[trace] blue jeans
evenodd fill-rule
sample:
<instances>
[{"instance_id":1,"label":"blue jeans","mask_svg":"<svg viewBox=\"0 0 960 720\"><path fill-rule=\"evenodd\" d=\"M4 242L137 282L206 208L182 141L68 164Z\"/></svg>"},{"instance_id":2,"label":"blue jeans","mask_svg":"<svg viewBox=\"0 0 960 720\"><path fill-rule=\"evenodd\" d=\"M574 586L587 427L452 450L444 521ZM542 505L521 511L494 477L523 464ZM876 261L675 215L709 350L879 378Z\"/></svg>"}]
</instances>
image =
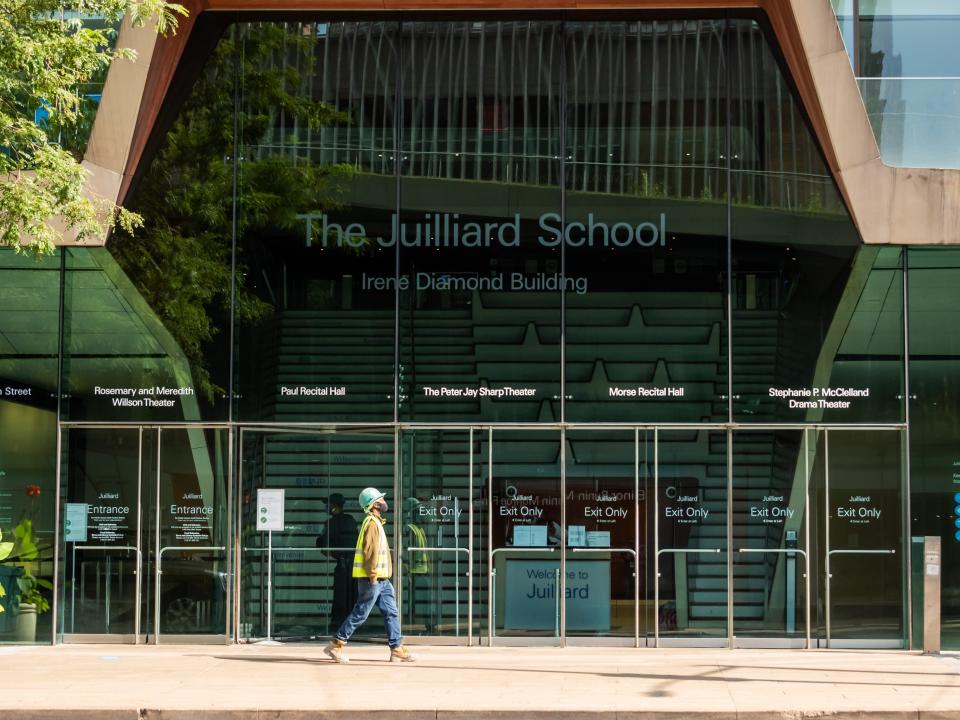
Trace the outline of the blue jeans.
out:
<instances>
[{"instance_id":1,"label":"blue jeans","mask_svg":"<svg viewBox=\"0 0 960 720\"><path fill-rule=\"evenodd\" d=\"M372 584L366 579L357 579L357 600L352 610L334 636L345 643L366 620L375 605L379 607L384 620L389 646L394 649L402 644L402 639L399 616L394 589L390 579L379 579L376 584Z\"/></svg>"}]
</instances>

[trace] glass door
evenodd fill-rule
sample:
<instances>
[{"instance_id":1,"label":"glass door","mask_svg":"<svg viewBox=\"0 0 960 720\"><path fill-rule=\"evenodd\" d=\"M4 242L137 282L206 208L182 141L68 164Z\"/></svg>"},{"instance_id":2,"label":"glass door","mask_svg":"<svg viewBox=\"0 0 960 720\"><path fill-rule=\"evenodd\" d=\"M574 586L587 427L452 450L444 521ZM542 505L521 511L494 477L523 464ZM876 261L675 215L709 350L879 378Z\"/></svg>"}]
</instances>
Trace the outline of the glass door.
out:
<instances>
[{"instance_id":1,"label":"glass door","mask_svg":"<svg viewBox=\"0 0 960 720\"><path fill-rule=\"evenodd\" d=\"M495 429L487 431L488 437L480 453L487 462L481 464L481 476L490 510L488 526L488 571L489 575L488 642L492 644L561 644L561 601L564 585L561 576L563 533L563 505L561 463L561 432L557 430L529 430Z\"/></svg>"},{"instance_id":2,"label":"glass door","mask_svg":"<svg viewBox=\"0 0 960 720\"><path fill-rule=\"evenodd\" d=\"M898 430L877 430L831 429L820 433L818 459L825 464L818 489L823 511L819 531L822 544L824 636L827 647L903 647L905 634L904 601L905 564L903 526L902 435Z\"/></svg>"},{"instance_id":3,"label":"glass door","mask_svg":"<svg viewBox=\"0 0 960 720\"><path fill-rule=\"evenodd\" d=\"M227 540L229 531L228 432L224 427L63 426L62 435L60 603L59 626L63 642L160 642L171 639L224 642L227 638L229 557Z\"/></svg>"},{"instance_id":4,"label":"glass door","mask_svg":"<svg viewBox=\"0 0 960 720\"><path fill-rule=\"evenodd\" d=\"M648 591L645 554L647 527L647 492L650 481L647 470L652 462L652 445L645 430L574 430L566 431L565 497L566 541L564 628L568 642L590 644L618 642L639 647L642 635L652 631L652 604L648 602Z\"/></svg>"},{"instance_id":5,"label":"glass door","mask_svg":"<svg viewBox=\"0 0 960 720\"><path fill-rule=\"evenodd\" d=\"M198 427L156 428L156 482L149 483L152 493L148 502L155 508L149 527L151 552L149 558L152 569L154 642L225 642L228 636L230 559L229 544L229 439L227 430Z\"/></svg>"},{"instance_id":6,"label":"glass door","mask_svg":"<svg viewBox=\"0 0 960 720\"><path fill-rule=\"evenodd\" d=\"M333 428L299 429L276 427L270 428L240 428L239 437L241 467L239 517L241 555L238 596L239 637L246 639L274 639L284 641L311 641L332 636L352 608L356 598L356 582L352 576L353 554L363 513L356 500L361 490L371 485L388 494L391 547L396 549L396 530L403 503L393 495L395 452L393 428L347 429ZM260 489L283 490L283 530L257 530L257 496ZM357 636L384 636L382 625L374 621L362 625Z\"/></svg>"},{"instance_id":7,"label":"glass door","mask_svg":"<svg viewBox=\"0 0 960 720\"><path fill-rule=\"evenodd\" d=\"M137 642L147 627L141 612L143 594L144 540L142 507L142 457L150 440L139 427L64 428L62 432L63 470L61 489L62 544L59 573L61 594L59 628L64 642Z\"/></svg>"},{"instance_id":8,"label":"glass door","mask_svg":"<svg viewBox=\"0 0 960 720\"><path fill-rule=\"evenodd\" d=\"M400 603L404 635L408 638L429 637L431 642L449 642L471 644L476 630L472 619L482 613L482 608L474 605L474 580L477 561L474 513L484 502L481 484L477 481L475 453L483 431L467 429L404 429L400 435L400 491L395 501L400 542Z\"/></svg>"},{"instance_id":9,"label":"glass door","mask_svg":"<svg viewBox=\"0 0 960 720\"><path fill-rule=\"evenodd\" d=\"M730 613L728 533L729 511L727 435L725 431L692 428L688 430L656 430L656 468L654 496L656 500L655 569L656 645L723 646L728 644L728 618Z\"/></svg>"},{"instance_id":10,"label":"glass door","mask_svg":"<svg viewBox=\"0 0 960 720\"><path fill-rule=\"evenodd\" d=\"M737 430L733 435L732 460L733 473L732 530L734 545L732 564L734 641L739 647L808 647L810 635L810 570L808 504L810 467L807 430Z\"/></svg>"}]
</instances>

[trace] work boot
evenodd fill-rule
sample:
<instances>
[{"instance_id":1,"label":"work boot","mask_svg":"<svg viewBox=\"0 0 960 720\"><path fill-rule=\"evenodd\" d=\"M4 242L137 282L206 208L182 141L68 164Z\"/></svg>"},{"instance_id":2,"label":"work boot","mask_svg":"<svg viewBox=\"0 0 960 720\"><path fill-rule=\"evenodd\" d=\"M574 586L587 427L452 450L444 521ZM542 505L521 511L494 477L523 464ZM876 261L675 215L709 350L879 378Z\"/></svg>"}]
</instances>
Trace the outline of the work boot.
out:
<instances>
[{"instance_id":1,"label":"work boot","mask_svg":"<svg viewBox=\"0 0 960 720\"><path fill-rule=\"evenodd\" d=\"M334 637L329 644L323 648L324 654L337 663L344 664L349 663L349 659L346 655L344 651L346 643Z\"/></svg>"},{"instance_id":2,"label":"work boot","mask_svg":"<svg viewBox=\"0 0 960 720\"><path fill-rule=\"evenodd\" d=\"M391 649L390 658L390 662L414 662L416 659L405 646L401 645Z\"/></svg>"}]
</instances>

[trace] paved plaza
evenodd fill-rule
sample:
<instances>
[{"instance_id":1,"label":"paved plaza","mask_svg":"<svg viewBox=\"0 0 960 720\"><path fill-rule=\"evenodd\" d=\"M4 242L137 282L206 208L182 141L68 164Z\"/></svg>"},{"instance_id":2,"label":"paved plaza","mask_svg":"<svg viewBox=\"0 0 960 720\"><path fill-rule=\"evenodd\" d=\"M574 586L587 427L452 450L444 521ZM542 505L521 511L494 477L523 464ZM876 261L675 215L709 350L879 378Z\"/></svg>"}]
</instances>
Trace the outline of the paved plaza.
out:
<instances>
[{"instance_id":1,"label":"paved plaza","mask_svg":"<svg viewBox=\"0 0 960 720\"><path fill-rule=\"evenodd\" d=\"M322 657L321 646L76 646L0 648L0 684L4 704L0 719L33 720L67 717L72 720L157 719L275 720L397 718L405 720L543 718L673 718L859 717L931 719L960 718L960 656L931 656L891 651L846 651L583 648L509 648L417 647L418 664L390 664L385 646L350 645L351 665L336 665Z\"/></svg>"}]
</instances>

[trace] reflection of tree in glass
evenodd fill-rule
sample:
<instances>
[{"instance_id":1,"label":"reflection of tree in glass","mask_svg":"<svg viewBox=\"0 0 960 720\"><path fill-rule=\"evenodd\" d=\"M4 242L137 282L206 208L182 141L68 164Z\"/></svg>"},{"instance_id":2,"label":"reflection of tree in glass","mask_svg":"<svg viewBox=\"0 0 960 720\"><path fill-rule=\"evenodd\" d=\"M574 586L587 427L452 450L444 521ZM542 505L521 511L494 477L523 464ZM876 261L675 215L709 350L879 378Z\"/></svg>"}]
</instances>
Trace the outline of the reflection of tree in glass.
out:
<instances>
[{"instance_id":1,"label":"reflection of tree in glass","mask_svg":"<svg viewBox=\"0 0 960 720\"><path fill-rule=\"evenodd\" d=\"M210 400L223 389L212 382L204 351L207 344L228 325L233 215L235 93L240 93L237 127L240 164L236 174L238 252L235 302L237 323L255 323L272 311L270 305L247 290L244 280L247 268L240 254L241 240L248 233L267 235L298 226L297 213L317 213L338 207L353 170L348 164L316 165L289 148L276 154L247 152L250 146L260 144L280 113L301 127L317 128L349 120L327 104L310 99L306 74L299 68L309 68L313 39L296 32L293 25L266 24L235 27L219 43L144 178L133 203L144 218L145 229L134 238L118 233L110 243L110 250L190 360L198 392Z\"/></svg>"}]
</instances>

